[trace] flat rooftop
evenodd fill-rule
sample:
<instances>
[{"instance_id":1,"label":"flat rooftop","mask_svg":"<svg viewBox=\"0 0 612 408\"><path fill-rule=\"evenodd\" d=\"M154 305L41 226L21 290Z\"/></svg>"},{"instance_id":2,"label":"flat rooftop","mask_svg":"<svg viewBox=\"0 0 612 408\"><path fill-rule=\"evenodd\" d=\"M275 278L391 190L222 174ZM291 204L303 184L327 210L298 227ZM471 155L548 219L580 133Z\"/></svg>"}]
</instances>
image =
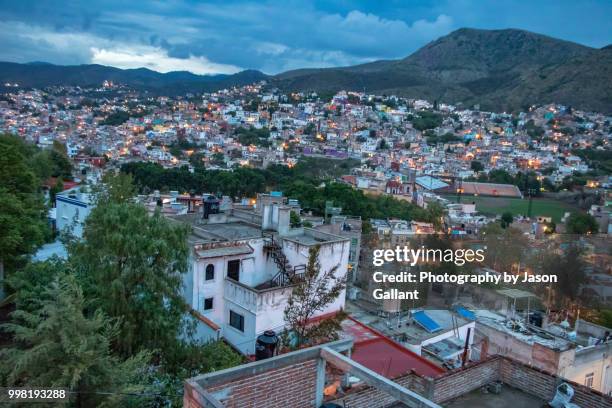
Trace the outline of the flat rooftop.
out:
<instances>
[{"instance_id":1,"label":"flat rooftop","mask_svg":"<svg viewBox=\"0 0 612 408\"><path fill-rule=\"evenodd\" d=\"M233 222L232 221L225 223L221 223L205 224L194 226L194 233L208 235L213 239L217 238L221 238L228 241L260 237L262 236L262 230L256 226L242 222Z\"/></svg>"},{"instance_id":2,"label":"flat rooftop","mask_svg":"<svg viewBox=\"0 0 612 408\"><path fill-rule=\"evenodd\" d=\"M435 309L425 309L424 312L440 326L442 330L430 332L417 323L412 321L411 316L407 314L400 317L388 317L390 318L381 317L373 313L362 310L356 311L352 309L349 311L354 318L380 332L396 340L400 337L405 337L405 341L409 343L419 342L435 337L444 332L453 331L453 326L460 327L472 322L449 310Z\"/></svg>"},{"instance_id":3,"label":"flat rooftop","mask_svg":"<svg viewBox=\"0 0 612 408\"><path fill-rule=\"evenodd\" d=\"M532 345L536 343L551 349L564 351L575 347L575 343L567 339L561 337L551 332L525 323L517 320L509 320L500 315L485 311L477 310L476 312L478 325L486 326L502 332L526 343Z\"/></svg>"},{"instance_id":4,"label":"flat rooftop","mask_svg":"<svg viewBox=\"0 0 612 408\"><path fill-rule=\"evenodd\" d=\"M475 407L484 408L538 408L543 407L546 401L515 388L502 384L500 394L495 394L478 389L459 397L444 404L448 408L471 408Z\"/></svg>"}]
</instances>

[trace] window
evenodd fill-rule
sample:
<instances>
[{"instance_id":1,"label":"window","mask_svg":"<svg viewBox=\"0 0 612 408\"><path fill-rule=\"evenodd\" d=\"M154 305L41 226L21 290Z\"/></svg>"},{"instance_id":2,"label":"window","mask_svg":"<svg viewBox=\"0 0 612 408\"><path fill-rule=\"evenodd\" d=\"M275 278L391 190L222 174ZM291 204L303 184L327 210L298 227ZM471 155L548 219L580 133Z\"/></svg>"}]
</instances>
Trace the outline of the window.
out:
<instances>
[{"instance_id":1,"label":"window","mask_svg":"<svg viewBox=\"0 0 612 408\"><path fill-rule=\"evenodd\" d=\"M230 311L230 317L229 315L230 320L229 322L232 327L242 332L244 332L244 316L241 315L231 310Z\"/></svg>"},{"instance_id":2,"label":"window","mask_svg":"<svg viewBox=\"0 0 612 408\"><path fill-rule=\"evenodd\" d=\"M231 260L229 261L228 262L228 269L227 276L232 279L236 281L239 281L240 273L240 260Z\"/></svg>"},{"instance_id":3,"label":"window","mask_svg":"<svg viewBox=\"0 0 612 408\"><path fill-rule=\"evenodd\" d=\"M593 383L594 373L590 373L585 376L585 378L584 385L590 388L594 387L593 386Z\"/></svg>"},{"instance_id":4,"label":"window","mask_svg":"<svg viewBox=\"0 0 612 408\"><path fill-rule=\"evenodd\" d=\"M204 308L203 308L205 311L214 309L213 308L213 302L214 298L212 297L209 298L205 298L204 301Z\"/></svg>"},{"instance_id":5,"label":"window","mask_svg":"<svg viewBox=\"0 0 612 408\"><path fill-rule=\"evenodd\" d=\"M214 280L214 266L213 264L209 264L206 266L205 273L205 280L207 281Z\"/></svg>"}]
</instances>

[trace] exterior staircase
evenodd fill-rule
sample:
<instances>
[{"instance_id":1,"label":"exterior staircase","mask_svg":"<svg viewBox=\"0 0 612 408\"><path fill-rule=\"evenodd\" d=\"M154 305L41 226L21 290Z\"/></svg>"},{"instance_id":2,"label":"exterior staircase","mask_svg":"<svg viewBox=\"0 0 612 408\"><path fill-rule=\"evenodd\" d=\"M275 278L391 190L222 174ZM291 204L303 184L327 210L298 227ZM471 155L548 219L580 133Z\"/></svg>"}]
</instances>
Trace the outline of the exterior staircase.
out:
<instances>
[{"instance_id":1,"label":"exterior staircase","mask_svg":"<svg viewBox=\"0 0 612 408\"><path fill-rule=\"evenodd\" d=\"M275 240L273 234L265 239L264 244L264 248L272 257L279 271L272 279L272 285L276 287L288 286L296 283L304 277L306 265L300 265L293 267L291 265L283 251L279 242Z\"/></svg>"}]
</instances>

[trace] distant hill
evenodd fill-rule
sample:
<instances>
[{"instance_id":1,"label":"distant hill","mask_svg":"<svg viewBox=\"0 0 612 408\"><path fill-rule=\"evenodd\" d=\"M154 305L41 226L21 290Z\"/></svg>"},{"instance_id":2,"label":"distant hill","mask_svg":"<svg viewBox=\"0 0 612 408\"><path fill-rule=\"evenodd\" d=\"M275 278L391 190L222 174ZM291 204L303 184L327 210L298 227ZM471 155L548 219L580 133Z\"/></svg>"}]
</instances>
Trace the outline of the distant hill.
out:
<instances>
[{"instance_id":1,"label":"distant hill","mask_svg":"<svg viewBox=\"0 0 612 408\"><path fill-rule=\"evenodd\" d=\"M608 47L597 49L517 29L495 30L461 29L428 44L402 60L381 61L349 67L318 69L305 69L286 72L273 77L272 82L281 89L330 91L342 89L401 95L455 103L461 102L468 106L479 103L482 109L501 110L518 110L532 104L555 102L598 111L612 112L612 49Z\"/></svg>"},{"instance_id":2,"label":"distant hill","mask_svg":"<svg viewBox=\"0 0 612 408\"><path fill-rule=\"evenodd\" d=\"M21 87L30 88L41 88L56 85L69 85L86 87L91 86L99 86L106 80L124 84L139 89L145 89L159 93L175 95L190 92L197 92L212 91L228 87L244 85L268 78L265 74L254 70L246 70L230 75L223 74L211 75L198 75L185 71L161 73L144 68L123 70L117 68L94 64L69 66L62 66L41 62L36 62L24 64L5 62L0 62L0 83L18 83Z\"/></svg>"},{"instance_id":3,"label":"distant hill","mask_svg":"<svg viewBox=\"0 0 612 408\"><path fill-rule=\"evenodd\" d=\"M341 89L403 96L463 104L469 107L475 104L486 110L509 111L524 109L531 104L560 103L579 108L607 113L612 113L612 45L597 49L517 29L493 30L464 29L453 32L430 43L404 59L380 61L348 67L316 69L300 69L269 76L258 71L248 70L231 75L195 75L185 71L162 74L145 68L124 70L98 65L60 66L40 62L25 64L0 62L0 83L16 82L25 87L41 87L64 84L85 86L98 85L107 79L160 94L176 95L191 92L212 91L236 85L242 85L265 79L275 86L286 91L336 91Z\"/></svg>"}]
</instances>

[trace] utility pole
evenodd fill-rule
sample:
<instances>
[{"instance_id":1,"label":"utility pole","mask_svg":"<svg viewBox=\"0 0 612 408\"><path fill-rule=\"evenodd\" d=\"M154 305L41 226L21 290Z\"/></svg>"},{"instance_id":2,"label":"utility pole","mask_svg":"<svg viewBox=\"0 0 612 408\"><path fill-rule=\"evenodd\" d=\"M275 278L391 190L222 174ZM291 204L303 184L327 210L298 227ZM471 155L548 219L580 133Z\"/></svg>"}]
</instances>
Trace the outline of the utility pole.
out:
<instances>
[{"instance_id":1,"label":"utility pole","mask_svg":"<svg viewBox=\"0 0 612 408\"><path fill-rule=\"evenodd\" d=\"M461 201L461 196L463 192L462 182L462 178L458 178L457 187L456 192L457 190L457 203L460 203Z\"/></svg>"},{"instance_id":2,"label":"utility pole","mask_svg":"<svg viewBox=\"0 0 612 408\"><path fill-rule=\"evenodd\" d=\"M534 194L535 196L535 189L529 188L531 189L528 189L529 198L527 216L529 218L531 218L532 212L532 199Z\"/></svg>"}]
</instances>

